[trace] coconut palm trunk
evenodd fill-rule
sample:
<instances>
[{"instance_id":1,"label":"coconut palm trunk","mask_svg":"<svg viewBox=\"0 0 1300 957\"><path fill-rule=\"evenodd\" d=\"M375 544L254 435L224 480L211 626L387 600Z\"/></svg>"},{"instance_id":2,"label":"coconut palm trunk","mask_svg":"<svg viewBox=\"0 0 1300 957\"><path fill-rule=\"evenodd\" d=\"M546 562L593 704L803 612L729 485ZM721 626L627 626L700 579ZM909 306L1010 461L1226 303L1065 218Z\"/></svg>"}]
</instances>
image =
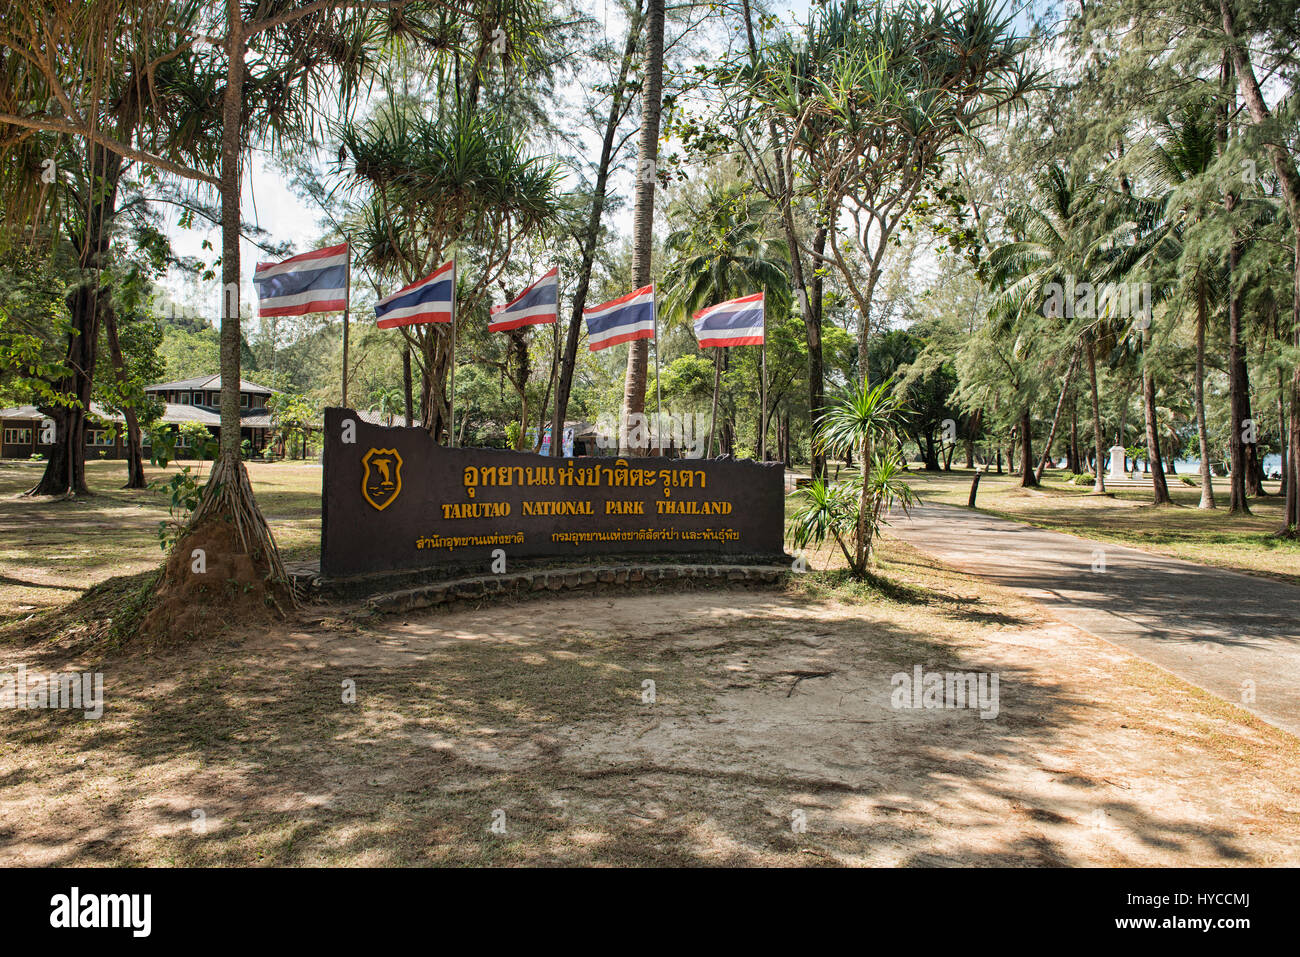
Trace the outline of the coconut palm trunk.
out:
<instances>
[{"instance_id":1,"label":"coconut palm trunk","mask_svg":"<svg viewBox=\"0 0 1300 957\"><path fill-rule=\"evenodd\" d=\"M1035 476L1036 482L1041 483L1047 465L1051 457L1051 453L1055 438L1057 434L1067 394L1073 381L1073 377L1080 358L1081 347L1076 344L1060 390L1050 429L1042 455Z\"/></svg>"},{"instance_id":2,"label":"coconut palm trunk","mask_svg":"<svg viewBox=\"0 0 1300 957\"><path fill-rule=\"evenodd\" d=\"M649 284L652 279L651 263L655 185L657 181L658 144L661 114L665 7L665 0L648 0L642 117L637 164L633 232L633 263L634 283L638 288ZM638 339L629 343L619 446L623 455L632 452L628 445L629 424L633 416L644 414L648 369L649 339Z\"/></svg>"}]
</instances>

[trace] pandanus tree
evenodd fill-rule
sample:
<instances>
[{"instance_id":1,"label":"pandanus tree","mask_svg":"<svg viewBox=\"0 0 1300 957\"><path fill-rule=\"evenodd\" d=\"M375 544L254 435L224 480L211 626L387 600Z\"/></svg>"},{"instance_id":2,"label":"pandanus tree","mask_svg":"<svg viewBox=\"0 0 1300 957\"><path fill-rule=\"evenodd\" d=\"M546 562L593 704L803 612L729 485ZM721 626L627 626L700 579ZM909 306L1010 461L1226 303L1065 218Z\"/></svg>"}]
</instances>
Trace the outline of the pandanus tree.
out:
<instances>
[{"instance_id":1,"label":"pandanus tree","mask_svg":"<svg viewBox=\"0 0 1300 957\"><path fill-rule=\"evenodd\" d=\"M866 380L874 293L897 231L926 189L936 183L951 151L978 141L981 125L1020 103L1039 81L1024 59L1027 40L1016 35L1011 19L989 0L932 3L912 0L887 5L845 0L816 8L802 36L784 36L765 51L753 71L752 93L762 112L780 131L785 176L813 199L819 224L828 230L831 260L858 309L859 375ZM813 46L822 51L813 63L807 54Z\"/></svg>"},{"instance_id":2,"label":"pandanus tree","mask_svg":"<svg viewBox=\"0 0 1300 957\"><path fill-rule=\"evenodd\" d=\"M434 104L405 103L392 99L366 121L345 123L339 130L345 176L358 197L353 211L354 239L364 263L399 286L417 281L453 255L459 257L461 277L457 294L457 311L467 314L482 306L507 266L512 250L526 234L546 228L559 211L558 170L554 164L529 154L527 141L508 117L497 111L477 108L452 90L442 111ZM422 426L439 440L450 440L450 397L447 390L453 351L451 324L442 323L401 327L420 371Z\"/></svg>"},{"instance_id":3,"label":"pandanus tree","mask_svg":"<svg viewBox=\"0 0 1300 957\"><path fill-rule=\"evenodd\" d=\"M819 479L799 494L801 499L791 519L791 537L796 549L832 537L840 548L855 579L868 575L875 539L895 503L906 511L916 499L903 477L904 465L894 439L908 411L903 400L895 394L892 379L872 386L856 382L825 410L813 441L828 454L851 453L861 467L861 478L833 486Z\"/></svg>"}]
</instances>

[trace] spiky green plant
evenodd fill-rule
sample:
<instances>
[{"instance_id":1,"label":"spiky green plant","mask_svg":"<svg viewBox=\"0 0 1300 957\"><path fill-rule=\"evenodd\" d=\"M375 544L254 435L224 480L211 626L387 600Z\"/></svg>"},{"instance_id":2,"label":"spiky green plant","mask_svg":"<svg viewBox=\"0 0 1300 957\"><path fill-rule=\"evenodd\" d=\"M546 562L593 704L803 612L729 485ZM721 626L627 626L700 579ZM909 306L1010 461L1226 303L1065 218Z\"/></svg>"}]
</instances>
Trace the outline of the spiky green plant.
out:
<instances>
[{"instance_id":1,"label":"spiky green plant","mask_svg":"<svg viewBox=\"0 0 1300 957\"><path fill-rule=\"evenodd\" d=\"M819 506L817 496L805 495L808 500L796 517L796 528L806 528L811 537L804 541L823 541L828 533L839 528L840 534L836 535L854 576L861 577L867 573L874 538L890 507L897 502L907 508L916 500L902 479L903 464L896 449L884 455L875 450L898 431L908 412L905 402L895 393L891 379L873 386L862 383L847 388L835 403L823 411L814 439L817 448L829 454L851 453L860 463L863 479L823 492ZM856 507L852 507L852 530L847 539L841 538L842 504L845 494L856 499ZM808 509L823 516L804 517ZM825 530L818 539L815 531L824 525Z\"/></svg>"}]
</instances>

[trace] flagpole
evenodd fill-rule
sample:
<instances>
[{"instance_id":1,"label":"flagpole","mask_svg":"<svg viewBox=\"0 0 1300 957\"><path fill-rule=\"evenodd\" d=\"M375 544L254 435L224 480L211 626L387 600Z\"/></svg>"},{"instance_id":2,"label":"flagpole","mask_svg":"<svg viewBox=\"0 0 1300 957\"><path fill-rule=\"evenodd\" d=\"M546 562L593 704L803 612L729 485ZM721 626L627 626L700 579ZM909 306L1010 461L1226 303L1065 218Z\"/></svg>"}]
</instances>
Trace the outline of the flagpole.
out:
<instances>
[{"instance_id":1,"label":"flagpole","mask_svg":"<svg viewBox=\"0 0 1300 957\"><path fill-rule=\"evenodd\" d=\"M660 352L657 333L657 290L652 282L652 313L654 324L655 357L656 375L656 422L655 426L659 441L659 456L664 457L664 450L662 438L662 423L661 419L662 413L660 373Z\"/></svg>"},{"instance_id":2,"label":"flagpole","mask_svg":"<svg viewBox=\"0 0 1300 957\"><path fill-rule=\"evenodd\" d=\"M713 458L716 430L716 415L718 400L721 365L722 347L715 347L714 359L715 371L711 411L711 420L709 438L708 457Z\"/></svg>"},{"instance_id":3,"label":"flagpole","mask_svg":"<svg viewBox=\"0 0 1300 957\"><path fill-rule=\"evenodd\" d=\"M347 236L347 264L345 290L345 307L343 313L343 344L342 367L341 402L342 408L348 408L349 329L350 291L351 267L351 251L350 236Z\"/></svg>"},{"instance_id":4,"label":"flagpole","mask_svg":"<svg viewBox=\"0 0 1300 957\"><path fill-rule=\"evenodd\" d=\"M451 307L450 389L449 394L449 434L448 447L456 447L455 416L455 382L456 360L457 306L457 258L454 254L453 258Z\"/></svg>"},{"instance_id":5,"label":"flagpole","mask_svg":"<svg viewBox=\"0 0 1300 957\"><path fill-rule=\"evenodd\" d=\"M560 406L559 388L560 366L560 268L555 266L555 321L551 323L551 342L553 355L551 357L551 402L555 403L556 411ZM549 419L551 426L551 443L560 442L560 452L563 452L564 432L564 423L559 423L559 430L555 425L555 416L551 415ZM537 438L537 448L542 448L542 439L546 439L546 425L542 424L541 433ZM556 430L560 433L557 437Z\"/></svg>"},{"instance_id":6,"label":"flagpole","mask_svg":"<svg viewBox=\"0 0 1300 957\"><path fill-rule=\"evenodd\" d=\"M766 336L767 331L766 316L766 288L764 285L762 301L762 319L763 337L761 347L762 351L761 372L761 400L760 423L761 434L760 439L760 462L766 462L766 444L767 426L766 409L767 387Z\"/></svg>"}]
</instances>

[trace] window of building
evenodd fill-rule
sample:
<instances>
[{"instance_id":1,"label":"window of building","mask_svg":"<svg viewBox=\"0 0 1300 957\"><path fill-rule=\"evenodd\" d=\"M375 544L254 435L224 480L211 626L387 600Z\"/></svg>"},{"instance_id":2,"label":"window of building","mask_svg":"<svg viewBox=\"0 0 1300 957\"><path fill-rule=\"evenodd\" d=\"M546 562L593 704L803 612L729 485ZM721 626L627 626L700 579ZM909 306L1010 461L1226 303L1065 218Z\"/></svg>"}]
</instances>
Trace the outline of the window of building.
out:
<instances>
[{"instance_id":1,"label":"window of building","mask_svg":"<svg viewBox=\"0 0 1300 957\"><path fill-rule=\"evenodd\" d=\"M189 399L189 392L181 392L177 394L177 404L181 404L186 405L190 404Z\"/></svg>"},{"instance_id":2,"label":"window of building","mask_svg":"<svg viewBox=\"0 0 1300 957\"><path fill-rule=\"evenodd\" d=\"M240 404L241 408L248 408L250 404L250 398L249 394L245 393L240 393Z\"/></svg>"},{"instance_id":3,"label":"window of building","mask_svg":"<svg viewBox=\"0 0 1300 957\"><path fill-rule=\"evenodd\" d=\"M193 405L205 405L205 397L203 392L195 392L193 395Z\"/></svg>"},{"instance_id":4,"label":"window of building","mask_svg":"<svg viewBox=\"0 0 1300 957\"><path fill-rule=\"evenodd\" d=\"M114 441L109 430L95 429L89 429L86 433L87 438L86 444L91 446L110 447L114 446Z\"/></svg>"},{"instance_id":5,"label":"window of building","mask_svg":"<svg viewBox=\"0 0 1300 957\"><path fill-rule=\"evenodd\" d=\"M20 444L31 445L32 430L29 428L7 428L3 430L3 443L7 445L14 444Z\"/></svg>"}]
</instances>

